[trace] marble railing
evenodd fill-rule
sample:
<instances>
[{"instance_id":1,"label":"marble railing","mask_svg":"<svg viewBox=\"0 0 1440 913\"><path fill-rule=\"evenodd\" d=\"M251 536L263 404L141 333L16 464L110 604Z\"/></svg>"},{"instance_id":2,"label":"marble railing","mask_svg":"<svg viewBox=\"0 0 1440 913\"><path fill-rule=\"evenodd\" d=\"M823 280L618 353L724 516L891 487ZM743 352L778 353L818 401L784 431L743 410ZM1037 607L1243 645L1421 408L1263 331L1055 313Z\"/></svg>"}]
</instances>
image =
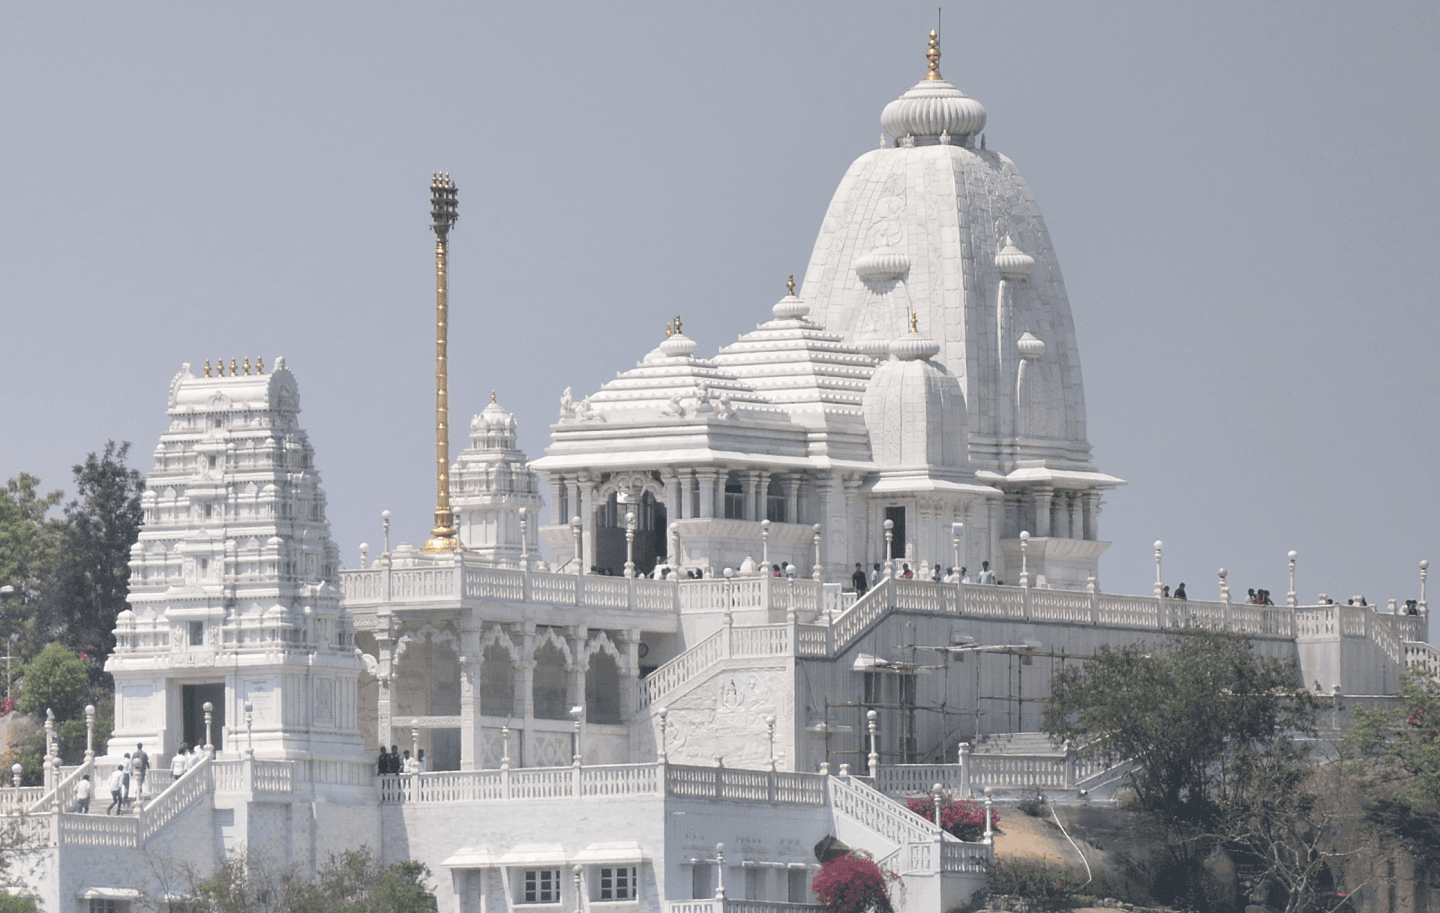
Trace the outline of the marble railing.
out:
<instances>
[{"instance_id":1,"label":"marble railing","mask_svg":"<svg viewBox=\"0 0 1440 913\"><path fill-rule=\"evenodd\" d=\"M376 786L383 804L445 805L460 802L502 802L628 796L664 796L682 798L761 802L773 805L823 806L826 800L825 775L793 772L648 763L637 764L457 771L378 777Z\"/></svg>"},{"instance_id":2,"label":"marble railing","mask_svg":"<svg viewBox=\"0 0 1440 913\"><path fill-rule=\"evenodd\" d=\"M727 897L723 899L686 900L671 900L663 901L664 913L823 913L825 907L819 904L733 899Z\"/></svg>"},{"instance_id":3,"label":"marble railing","mask_svg":"<svg viewBox=\"0 0 1440 913\"><path fill-rule=\"evenodd\" d=\"M845 594L839 585L824 585L810 578L778 578L759 576L695 580L659 580L532 571L465 563L436 567L392 568L377 563L368 568L341 570L341 585L347 609L398 603L417 606L432 604L455 605L466 599L489 599L498 601L634 611L687 612L757 610L794 611L810 616L844 611L853 600L853 594Z\"/></svg>"},{"instance_id":4,"label":"marble railing","mask_svg":"<svg viewBox=\"0 0 1440 913\"><path fill-rule=\"evenodd\" d=\"M957 872L984 876L989 873L993 848L988 844L958 842L921 842L902 845L876 862L883 870L892 871L902 876L927 874L938 872Z\"/></svg>"},{"instance_id":5,"label":"marble railing","mask_svg":"<svg viewBox=\"0 0 1440 913\"><path fill-rule=\"evenodd\" d=\"M836 814L844 814L867 830L897 846L913 843L940 842L943 833L937 825L915 814L881 793L849 776L827 777L829 797Z\"/></svg>"}]
</instances>

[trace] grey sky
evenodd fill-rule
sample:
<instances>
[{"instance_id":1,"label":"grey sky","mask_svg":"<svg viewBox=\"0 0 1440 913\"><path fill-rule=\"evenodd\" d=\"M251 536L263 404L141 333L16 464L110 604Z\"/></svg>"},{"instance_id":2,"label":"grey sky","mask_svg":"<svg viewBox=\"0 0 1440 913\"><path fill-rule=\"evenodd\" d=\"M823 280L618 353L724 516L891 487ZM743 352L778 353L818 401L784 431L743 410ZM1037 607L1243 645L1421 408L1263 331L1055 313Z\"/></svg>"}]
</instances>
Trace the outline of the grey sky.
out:
<instances>
[{"instance_id":1,"label":"grey sky","mask_svg":"<svg viewBox=\"0 0 1440 913\"><path fill-rule=\"evenodd\" d=\"M360 540L378 544L380 510L394 511L394 540L423 541L433 505L433 261L427 209L430 171L449 170L460 186L460 220L451 238L453 453L493 387L519 421L523 449L540 456L564 386L586 394L645 354L677 312L705 355L766 318L790 271L802 274L829 198L849 162L878 143L880 108L921 78L933 2L739 4L9 4L0 9L0 479L27 470L70 492L69 466L111 438L133 441L136 466L148 472L171 378L183 361L284 355L296 374L344 563L354 565ZM1017 161L1047 221L1066 279L1084 365L1091 441L1100 467L1131 482L1106 500L1101 585L1109 591L1149 592L1154 538L1166 540L1166 580L1213 599L1221 564L1238 590L1263 586L1284 597L1286 550L1300 551L1300 596L1414 597L1418 559L1437 558L1432 453L1440 437L1434 374L1440 174L1434 166L1440 8L1433 4L1208 4L969 3L946 8L941 72L988 109L987 144Z\"/></svg>"}]
</instances>

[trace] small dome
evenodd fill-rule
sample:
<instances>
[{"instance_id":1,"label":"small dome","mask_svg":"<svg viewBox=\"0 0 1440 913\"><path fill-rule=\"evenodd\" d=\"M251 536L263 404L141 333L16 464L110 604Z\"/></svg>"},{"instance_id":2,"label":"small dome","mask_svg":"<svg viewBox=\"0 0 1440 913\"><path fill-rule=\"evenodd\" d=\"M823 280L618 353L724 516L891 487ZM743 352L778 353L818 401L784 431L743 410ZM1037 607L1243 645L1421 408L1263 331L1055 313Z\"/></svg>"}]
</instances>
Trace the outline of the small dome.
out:
<instances>
[{"instance_id":1,"label":"small dome","mask_svg":"<svg viewBox=\"0 0 1440 913\"><path fill-rule=\"evenodd\" d=\"M880 361L886 359L890 352L890 342L877 338L871 338L855 342L855 348L873 360Z\"/></svg>"},{"instance_id":2,"label":"small dome","mask_svg":"<svg viewBox=\"0 0 1440 913\"><path fill-rule=\"evenodd\" d=\"M471 432L513 432L516 427L515 417L498 404L495 392L491 391L491 401L482 412L472 418L471 427Z\"/></svg>"},{"instance_id":3,"label":"small dome","mask_svg":"<svg viewBox=\"0 0 1440 913\"><path fill-rule=\"evenodd\" d=\"M889 136L896 139L907 136L936 137L946 134L952 137L968 137L979 133L986 125L986 112L982 105L942 78L938 69L940 54L937 34L932 29L928 53L929 71L925 79L896 100L888 104L881 114L882 127Z\"/></svg>"},{"instance_id":4,"label":"small dome","mask_svg":"<svg viewBox=\"0 0 1440 913\"><path fill-rule=\"evenodd\" d=\"M1022 358L1026 360L1036 360L1043 356L1045 351L1045 343L1027 331L1017 340L1017 348Z\"/></svg>"},{"instance_id":5,"label":"small dome","mask_svg":"<svg viewBox=\"0 0 1440 913\"><path fill-rule=\"evenodd\" d=\"M1004 246L994 259L995 265L1005 280L1020 280L1028 277L1035 264L1034 258L1023 252L1016 246L1011 238L1007 234Z\"/></svg>"},{"instance_id":6,"label":"small dome","mask_svg":"<svg viewBox=\"0 0 1440 913\"><path fill-rule=\"evenodd\" d=\"M696 351L698 344L692 339L680 332L676 332L661 343L658 350L666 357L688 357Z\"/></svg>"},{"instance_id":7,"label":"small dome","mask_svg":"<svg viewBox=\"0 0 1440 913\"><path fill-rule=\"evenodd\" d=\"M905 254L891 248L882 247L855 259L853 265L854 271L864 281L882 281L895 279L904 274L909 267L909 261Z\"/></svg>"},{"instance_id":8,"label":"small dome","mask_svg":"<svg viewBox=\"0 0 1440 913\"><path fill-rule=\"evenodd\" d=\"M897 359L902 361L927 360L938 354L940 350L939 343L928 337L915 333L893 340L889 345L889 352Z\"/></svg>"}]
</instances>

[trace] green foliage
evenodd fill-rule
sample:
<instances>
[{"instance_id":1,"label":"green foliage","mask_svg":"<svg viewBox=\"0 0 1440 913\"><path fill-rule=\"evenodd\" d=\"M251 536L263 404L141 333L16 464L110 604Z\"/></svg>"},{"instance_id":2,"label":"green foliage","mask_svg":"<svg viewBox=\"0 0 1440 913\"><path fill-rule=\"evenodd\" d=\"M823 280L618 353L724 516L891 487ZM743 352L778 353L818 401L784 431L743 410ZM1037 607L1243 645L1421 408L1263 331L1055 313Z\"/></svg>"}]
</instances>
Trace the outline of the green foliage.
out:
<instances>
[{"instance_id":1,"label":"green foliage","mask_svg":"<svg viewBox=\"0 0 1440 913\"><path fill-rule=\"evenodd\" d=\"M130 444L108 441L102 454L90 453L84 463L73 466L77 497L65 507L64 549L47 602L50 615L59 623L62 642L77 652L86 654L96 661L96 674L114 647L113 631L116 616L127 607L130 547L137 541L143 515L140 499L145 487L142 474L124 464Z\"/></svg>"},{"instance_id":2,"label":"green foliage","mask_svg":"<svg viewBox=\"0 0 1440 913\"><path fill-rule=\"evenodd\" d=\"M1142 807L1170 827L1213 830L1223 819L1227 767L1242 753L1260 751L1281 741L1287 733L1314 732L1315 700L1299 683L1293 664L1257 656L1244 636L1202 630L1179 636L1159 648L1138 644L1116 649L1106 646L1083 666L1064 670L1055 677L1045 715L1045 728L1056 738L1082 745L1081 754L1097 755L1113 762L1134 759L1142 766L1131 779Z\"/></svg>"},{"instance_id":3,"label":"green foliage","mask_svg":"<svg viewBox=\"0 0 1440 913\"><path fill-rule=\"evenodd\" d=\"M24 671L24 687L19 707L24 713L44 714L47 709L53 710L57 720L83 719L83 708L89 693L87 663L74 653L58 644L51 644L27 664Z\"/></svg>"},{"instance_id":4,"label":"green foliage","mask_svg":"<svg viewBox=\"0 0 1440 913\"><path fill-rule=\"evenodd\" d=\"M435 908L435 896L425 885L430 873L422 863L407 861L384 867L366 848L333 856L319 872L319 882L311 883L297 877L293 869L275 870L243 857L230 857L208 878L194 880L186 897L175 907L193 913L251 913L258 910L268 913L431 913Z\"/></svg>"},{"instance_id":5,"label":"green foliage","mask_svg":"<svg viewBox=\"0 0 1440 913\"><path fill-rule=\"evenodd\" d=\"M0 895L0 913L39 913L39 908L35 901L22 897L14 897L6 895Z\"/></svg>"},{"instance_id":6,"label":"green foliage","mask_svg":"<svg viewBox=\"0 0 1440 913\"><path fill-rule=\"evenodd\" d=\"M58 563L62 538L62 527L59 520L47 517L48 512L63 499L60 491L39 494L40 478L23 472L16 478L11 478L0 491L0 585L10 585L16 588L15 600L21 605L30 603L53 574Z\"/></svg>"},{"instance_id":7,"label":"green foliage","mask_svg":"<svg viewBox=\"0 0 1440 913\"><path fill-rule=\"evenodd\" d=\"M1039 861L1016 858L996 858L991 869L989 887L991 893L1005 895L1020 896L1048 905L1057 905L1068 903L1085 887L1084 879L1067 867L1053 864L1046 860Z\"/></svg>"}]
</instances>

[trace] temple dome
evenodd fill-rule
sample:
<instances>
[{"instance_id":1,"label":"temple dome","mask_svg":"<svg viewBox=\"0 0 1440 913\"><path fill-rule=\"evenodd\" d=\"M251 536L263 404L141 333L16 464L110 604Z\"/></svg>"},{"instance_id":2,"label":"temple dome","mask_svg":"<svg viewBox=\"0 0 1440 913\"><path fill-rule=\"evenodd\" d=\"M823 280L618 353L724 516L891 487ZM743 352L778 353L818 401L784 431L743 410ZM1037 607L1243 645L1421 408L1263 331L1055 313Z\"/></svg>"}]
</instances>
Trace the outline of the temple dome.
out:
<instances>
[{"instance_id":1,"label":"temple dome","mask_svg":"<svg viewBox=\"0 0 1440 913\"><path fill-rule=\"evenodd\" d=\"M896 140L906 137L937 139L943 136L953 137L965 144L966 138L979 134L986 124L986 112L982 105L942 78L938 69L940 55L937 33L932 29L928 54L929 71L925 79L886 106L881 115L881 124L887 134Z\"/></svg>"}]
</instances>

